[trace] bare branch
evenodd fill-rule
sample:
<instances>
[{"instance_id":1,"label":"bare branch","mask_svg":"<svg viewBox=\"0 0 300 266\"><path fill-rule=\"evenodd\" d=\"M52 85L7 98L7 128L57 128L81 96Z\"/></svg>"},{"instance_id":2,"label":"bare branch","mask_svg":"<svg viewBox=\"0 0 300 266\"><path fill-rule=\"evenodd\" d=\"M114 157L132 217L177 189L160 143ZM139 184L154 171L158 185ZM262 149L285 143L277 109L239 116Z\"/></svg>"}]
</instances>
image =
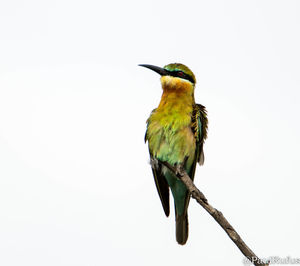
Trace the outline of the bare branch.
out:
<instances>
[{"instance_id":1,"label":"bare branch","mask_svg":"<svg viewBox=\"0 0 300 266\"><path fill-rule=\"evenodd\" d=\"M184 183L194 199L209 213L224 230L230 238L240 250L249 260L251 262L256 266L268 266L269 264L258 258L255 254L246 244L235 230L223 215L222 213L210 205L208 201L204 195L195 185L181 165L176 166L176 167L172 165L167 162L158 161L176 175L177 177L181 179L183 183Z\"/></svg>"}]
</instances>

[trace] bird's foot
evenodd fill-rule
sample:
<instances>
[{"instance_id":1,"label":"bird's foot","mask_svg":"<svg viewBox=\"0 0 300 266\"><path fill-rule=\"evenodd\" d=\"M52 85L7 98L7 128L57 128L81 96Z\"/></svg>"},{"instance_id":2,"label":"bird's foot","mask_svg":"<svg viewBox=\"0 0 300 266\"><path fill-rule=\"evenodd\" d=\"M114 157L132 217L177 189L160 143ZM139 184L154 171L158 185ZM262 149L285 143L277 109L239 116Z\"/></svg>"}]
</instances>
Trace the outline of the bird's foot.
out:
<instances>
[{"instance_id":1,"label":"bird's foot","mask_svg":"<svg viewBox=\"0 0 300 266\"><path fill-rule=\"evenodd\" d=\"M153 158L150 159L150 164L153 169L158 169L159 165L159 161L157 159Z\"/></svg>"}]
</instances>

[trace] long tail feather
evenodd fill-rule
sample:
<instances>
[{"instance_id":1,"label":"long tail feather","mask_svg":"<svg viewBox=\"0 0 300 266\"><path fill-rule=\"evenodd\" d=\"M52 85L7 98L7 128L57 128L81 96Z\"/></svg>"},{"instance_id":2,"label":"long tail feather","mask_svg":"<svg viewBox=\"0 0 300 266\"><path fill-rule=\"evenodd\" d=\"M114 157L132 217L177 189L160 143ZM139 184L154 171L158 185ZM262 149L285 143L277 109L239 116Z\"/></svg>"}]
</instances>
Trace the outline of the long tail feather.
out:
<instances>
[{"instance_id":1,"label":"long tail feather","mask_svg":"<svg viewBox=\"0 0 300 266\"><path fill-rule=\"evenodd\" d=\"M187 242L188 236L188 218L187 214L183 215L176 215L176 239L178 243L179 244L183 245Z\"/></svg>"}]
</instances>

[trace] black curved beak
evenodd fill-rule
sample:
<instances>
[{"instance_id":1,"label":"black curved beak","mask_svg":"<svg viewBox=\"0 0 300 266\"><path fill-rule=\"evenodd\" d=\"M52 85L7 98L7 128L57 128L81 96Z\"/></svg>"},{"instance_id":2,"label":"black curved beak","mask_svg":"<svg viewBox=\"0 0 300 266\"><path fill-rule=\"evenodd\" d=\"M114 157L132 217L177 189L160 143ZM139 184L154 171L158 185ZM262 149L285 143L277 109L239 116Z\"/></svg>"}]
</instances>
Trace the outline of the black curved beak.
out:
<instances>
[{"instance_id":1,"label":"black curved beak","mask_svg":"<svg viewBox=\"0 0 300 266\"><path fill-rule=\"evenodd\" d=\"M146 68L148 68L154 71L162 76L167 75L169 75L168 71L163 68L152 65L144 64L140 64L138 65Z\"/></svg>"}]
</instances>

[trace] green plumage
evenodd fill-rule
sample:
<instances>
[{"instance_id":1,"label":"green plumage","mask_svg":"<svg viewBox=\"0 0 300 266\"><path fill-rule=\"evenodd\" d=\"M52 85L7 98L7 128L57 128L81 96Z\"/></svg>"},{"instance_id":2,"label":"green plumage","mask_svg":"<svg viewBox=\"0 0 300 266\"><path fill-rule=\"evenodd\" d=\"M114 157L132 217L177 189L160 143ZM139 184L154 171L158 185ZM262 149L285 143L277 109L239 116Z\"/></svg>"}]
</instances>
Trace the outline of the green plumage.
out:
<instances>
[{"instance_id":1,"label":"green plumage","mask_svg":"<svg viewBox=\"0 0 300 266\"><path fill-rule=\"evenodd\" d=\"M196 165L198 161L202 165L204 161L203 146L207 133L207 119L205 107L194 102L194 88L195 78L192 72L186 66L179 64L170 64L164 68L169 74L164 74L161 80L163 89L164 90L161 101L157 109L153 110L147 122L147 129L145 139L148 143L150 156L152 162L152 170L158 193L160 197L165 214L169 216L169 189L170 187L174 200L175 208L176 230L176 239L179 244L185 244L188 237L188 218L187 210L190 198L190 195L186 187L180 179L159 163L159 161L165 161L173 165L179 164L183 164L184 168L190 177L194 179Z\"/></svg>"}]
</instances>

